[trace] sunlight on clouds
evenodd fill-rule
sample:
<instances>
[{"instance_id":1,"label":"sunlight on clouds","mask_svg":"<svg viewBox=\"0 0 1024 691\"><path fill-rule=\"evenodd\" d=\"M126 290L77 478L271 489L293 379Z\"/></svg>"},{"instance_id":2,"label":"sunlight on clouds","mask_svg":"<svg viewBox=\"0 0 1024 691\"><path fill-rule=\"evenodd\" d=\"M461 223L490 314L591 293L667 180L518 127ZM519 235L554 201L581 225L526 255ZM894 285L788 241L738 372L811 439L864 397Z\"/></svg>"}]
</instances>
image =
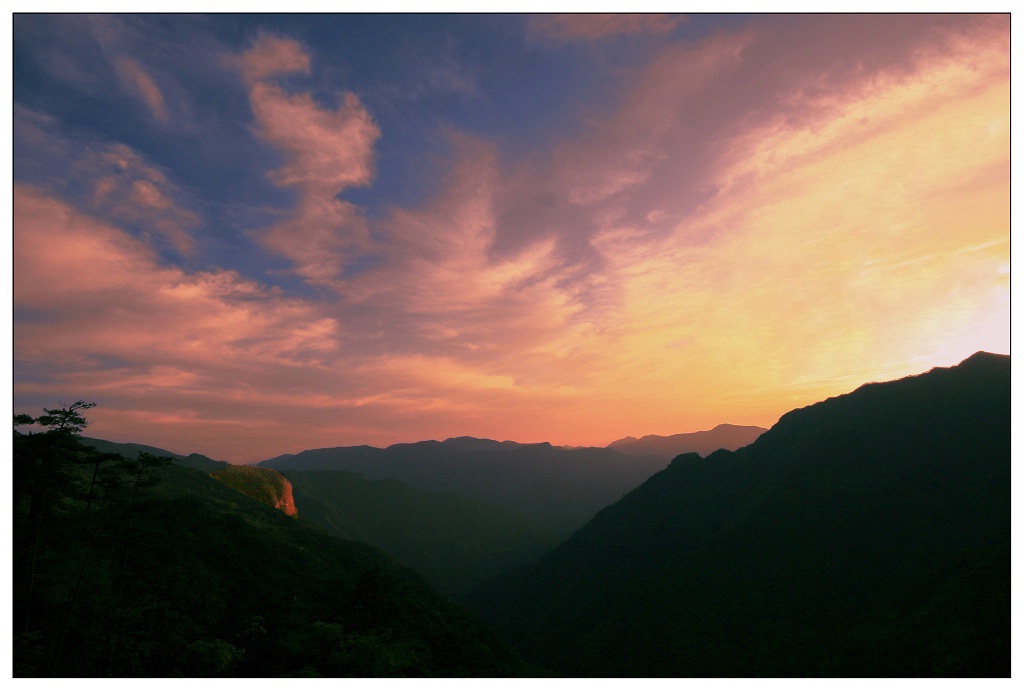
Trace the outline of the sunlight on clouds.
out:
<instances>
[{"instance_id":1,"label":"sunlight on clouds","mask_svg":"<svg viewBox=\"0 0 1024 691\"><path fill-rule=\"evenodd\" d=\"M338 200L335 196L348 187L367 184L373 177L374 144L381 132L359 99L352 93L345 93L336 109L321 108L308 93L292 94L265 80L284 74L310 71L309 57L296 41L261 35L237 62L250 84L250 96L258 137L288 154L285 165L268 176L275 184L296 189L300 195L296 207L288 219L259 234L264 247L291 260L299 274L314 283L329 284L340 276L347 260L366 247L366 230L359 213L352 204Z\"/></svg>"},{"instance_id":2,"label":"sunlight on clouds","mask_svg":"<svg viewBox=\"0 0 1024 691\"><path fill-rule=\"evenodd\" d=\"M1002 87L1008 75L1007 48L1004 42L987 37L981 44L959 45L963 53L939 53L920 56L915 70L909 72L895 68L866 80L851 91L807 96L800 90L785 99L786 108L774 121L735 138L726 156L735 162L718 176L725 189L749 176L765 177L811 161L816 156L836 154L835 148L847 148L854 142L884 135L887 130L924 116L936 109L948 109L962 103L954 118L972 125L971 132L984 146L995 147L1006 142L998 135L1000 127L1008 125L1008 109L1003 116L993 100L1004 99L1004 109L1008 104L1008 95ZM936 138L936 146L951 134L948 120L933 119L941 135ZM989 98L979 106L975 90L990 88ZM933 155L940 159L949 159L941 150L921 150L917 155ZM979 129L973 121L980 116L987 126ZM963 108L975 108L974 114L963 113Z\"/></svg>"},{"instance_id":3,"label":"sunlight on clouds","mask_svg":"<svg viewBox=\"0 0 1024 691\"><path fill-rule=\"evenodd\" d=\"M310 58L297 40L261 33L253 43L249 50L241 56L232 56L228 61L238 66L248 81L255 81L274 77L282 74L310 72Z\"/></svg>"},{"instance_id":4,"label":"sunlight on clouds","mask_svg":"<svg viewBox=\"0 0 1024 691\"><path fill-rule=\"evenodd\" d=\"M79 353L98 353L146 366L176 367L184 363L201 369L213 362L247 362L252 366L287 363L287 356L302 365L334 348L335 320L316 315L307 305L260 290L231 272L186 274L177 269L159 266L152 251L123 232L75 212L64 204L25 187L16 188L15 220L20 232L15 248L15 307L61 317L32 320L19 326L17 340L19 360L50 363L59 368L66 357Z\"/></svg>"},{"instance_id":5,"label":"sunlight on clouds","mask_svg":"<svg viewBox=\"0 0 1024 691\"><path fill-rule=\"evenodd\" d=\"M398 375L400 379L409 381L433 391L493 389L512 389L515 385L515 380L510 376L493 374L471 367L448 358L428 357L421 355L385 356L374 362L372 366L373 370L392 375Z\"/></svg>"},{"instance_id":6,"label":"sunlight on clouds","mask_svg":"<svg viewBox=\"0 0 1024 691\"><path fill-rule=\"evenodd\" d=\"M809 108L818 118L787 125L783 119L738 137L727 149L733 162L724 170L722 191L697 216L679 227L676 238L646 248L635 245L626 233L597 240L622 288L622 318L631 322L621 337L624 348L661 375L674 371L664 343L679 337L691 338L684 361L701 362L700 372L679 367L667 378L710 401L717 390L764 387L765 409L787 388L815 384L801 394L809 400L859 384L871 372L887 370L898 376L916 371L917 353L950 351L950 365L979 349L1008 350L1007 284L998 271L1008 255L1008 131L987 125L1008 118L1005 56L983 44L972 69L961 69L959 56L923 66L900 80L877 78L833 99L828 108ZM681 249L694 224L721 228L716 240L696 253ZM874 124L867 133L858 125L865 116Z\"/></svg>"},{"instance_id":7,"label":"sunlight on clouds","mask_svg":"<svg viewBox=\"0 0 1024 691\"><path fill-rule=\"evenodd\" d=\"M165 172L134 149L122 143L76 139L58 120L16 105L15 112L15 164L19 171L33 183L48 191L68 197L90 212L117 222L130 224L137 236L156 245L169 246L185 257L197 252L197 244L190 232L202 223L196 214L181 202L183 191L170 180Z\"/></svg>"},{"instance_id":8,"label":"sunlight on clouds","mask_svg":"<svg viewBox=\"0 0 1024 691\"><path fill-rule=\"evenodd\" d=\"M190 426L199 451L253 461L273 442L273 451L469 434L571 444L603 444L627 434L671 434L729 423L771 425L781 413L862 384L957 362L977 350L1009 350L1009 138L1008 21L950 21L926 34L910 19L892 29L898 44L865 56L857 37L878 27L865 17L850 37L842 20L787 18L668 44L671 18L622 16L589 24L552 18L535 20L581 41L651 31L663 36L646 63L625 67L600 104L581 104L577 128L545 141L549 149L516 151L501 137L438 123L430 189L408 206L387 200L389 179L371 194L339 198L356 187L374 184L386 113L379 94L324 91L320 57L294 39L263 34L222 63L251 133L245 142L279 158L258 172L290 198L262 228L239 222L231 242L248 243L287 260L303 288L269 288L260 281L281 278L198 244L189 231L202 223L180 178L127 145L75 140L55 118L16 106L17 163L31 183L15 187L15 339L19 394L102 397L95 432L127 436L132 429L174 442L176 425ZM167 107L143 61L124 58L119 76L159 119ZM792 36L809 29L826 31L806 54L791 44ZM166 262L169 247L184 261L209 270L186 270ZM63 185L48 185L57 166L67 170ZM488 95L487 73L481 70L475 88Z\"/></svg>"}]
</instances>

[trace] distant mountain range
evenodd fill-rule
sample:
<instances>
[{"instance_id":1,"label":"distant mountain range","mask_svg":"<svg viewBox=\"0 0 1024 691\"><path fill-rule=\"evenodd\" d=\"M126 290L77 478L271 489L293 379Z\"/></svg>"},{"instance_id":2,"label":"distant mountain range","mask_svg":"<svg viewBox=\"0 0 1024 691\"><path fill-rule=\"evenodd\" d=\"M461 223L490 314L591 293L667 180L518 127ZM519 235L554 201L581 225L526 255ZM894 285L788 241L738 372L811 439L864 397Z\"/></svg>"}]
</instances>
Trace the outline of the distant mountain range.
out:
<instances>
[{"instance_id":1,"label":"distant mountain range","mask_svg":"<svg viewBox=\"0 0 1024 691\"><path fill-rule=\"evenodd\" d=\"M679 454L696 452L703 457L720 449L735 450L754 442L767 429L754 426L740 426L728 424L720 424L711 430L665 436L649 435L640 438L628 437L613 442L606 447L631 456L651 456L670 460Z\"/></svg>"},{"instance_id":2,"label":"distant mountain range","mask_svg":"<svg viewBox=\"0 0 1024 691\"><path fill-rule=\"evenodd\" d=\"M645 456L633 449L563 448L546 443L530 444L465 437L396 445L383 449L365 446L324 449L283 455L252 466L233 466L198 454L184 455L141 444L116 443L90 438L83 440L96 448L134 458L139 452L173 456L181 465L203 471L256 500L307 519L338 536L380 547L423 575L430 584L449 596L460 597L480 580L526 564L539 557L605 507L667 464L664 454ZM662 438L680 448L702 448L746 440L747 427L729 435L734 426L722 425L714 432Z\"/></svg>"},{"instance_id":3,"label":"distant mountain range","mask_svg":"<svg viewBox=\"0 0 1024 691\"><path fill-rule=\"evenodd\" d=\"M284 471L250 465L231 465L196 454L185 456L147 445L114 443L85 437L83 442L96 449L134 458L141 452L175 458L179 465L208 472L211 477L261 503L294 517L299 515L336 536L377 546L421 574L431 585L450 597L459 597L484 578L532 562L558 543L556 536L505 507L465 497L453 492L434 493L412 488L394 479L370 481L355 473L337 470ZM463 438L452 443L476 447L492 448L488 441ZM512 442L494 443L497 449L520 446Z\"/></svg>"},{"instance_id":4,"label":"distant mountain range","mask_svg":"<svg viewBox=\"0 0 1024 691\"><path fill-rule=\"evenodd\" d=\"M719 451L705 458L686 453L596 517L538 563L488 581L470 599L471 606L522 650L528 660L569 676L778 676L1009 676L1010 661L1010 357L979 353L958 365L891 382L864 385L852 393L788 413L754 443L735 452Z\"/></svg>"},{"instance_id":5,"label":"distant mountain range","mask_svg":"<svg viewBox=\"0 0 1024 691\"><path fill-rule=\"evenodd\" d=\"M615 501L666 465L669 459L662 451L648 455L623 442L625 449L588 447L570 448L553 446L549 443L529 444L458 436L444 441L425 441L382 448L367 446L339 447L311 450L276 457L257 464L285 472L292 470L344 470L357 473L371 480L396 479L414 488L432 492L452 492L509 508L562 537L566 537L592 517L599 509ZM721 447L736 448L756 436L755 429L722 425L714 431L667 438L665 445L689 450Z\"/></svg>"},{"instance_id":6,"label":"distant mountain range","mask_svg":"<svg viewBox=\"0 0 1024 691\"><path fill-rule=\"evenodd\" d=\"M72 454L53 467L43 435L15 435L15 568L20 583L39 581L35 591L15 588L17 612L33 605L34 629L15 628L16 676L55 676L518 675L554 674L579 677L1009 676L1010 664L1010 357L979 353L959 365L873 385L785 414L771 429L722 425L701 433L619 440L606 448L569 448L464 437L379 448L364 446L311 450L244 467L141 445L82 439L88 446L134 459L142 452L177 459L144 483L130 464L97 474L87 456ZM429 588L424 581L466 604L518 649L524 663L496 636ZM61 658L64 640L75 640L73 656Z\"/></svg>"}]
</instances>

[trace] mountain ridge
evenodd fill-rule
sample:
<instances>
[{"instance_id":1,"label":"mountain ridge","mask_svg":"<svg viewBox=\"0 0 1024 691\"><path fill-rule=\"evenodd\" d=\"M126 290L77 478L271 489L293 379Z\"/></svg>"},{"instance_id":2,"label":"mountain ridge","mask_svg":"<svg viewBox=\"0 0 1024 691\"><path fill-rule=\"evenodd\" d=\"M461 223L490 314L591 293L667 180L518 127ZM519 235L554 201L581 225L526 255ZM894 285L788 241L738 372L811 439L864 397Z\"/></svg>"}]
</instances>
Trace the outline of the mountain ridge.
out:
<instances>
[{"instance_id":1,"label":"mountain ridge","mask_svg":"<svg viewBox=\"0 0 1024 691\"><path fill-rule=\"evenodd\" d=\"M308 521L289 517L198 470L177 464L153 465L143 478L137 466L127 466L135 482L103 482L92 488L87 468L45 434L21 435L15 431L15 457L22 476L14 496L14 573L31 566L41 587L15 589L16 611L33 613L15 620L13 670L16 677L75 677L506 676L532 673L508 646L472 616L429 587L421 576L375 547L334 537ZM41 498L32 461L41 453L54 453L50 459L61 466L63 482L49 487L48 530L36 534L28 528L33 503Z\"/></svg>"},{"instance_id":2,"label":"mountain ridge","mask_svg":"<svg viewBox=\"0 0 1024 691\"><path fill-rule=\"evenodd\" d=\"M414 488L429 492L456 492L466 497L504 506L535 522L563 538L582 525L599 509L614 501L668 463L664 459L642 456L627 456L614 450L597 447L566 449L546 442L535 444L508 444L486 440L455 438L460 440L453 444L433 440L392 445L383 449L372 447L339 447L306 451L281 459L270 459L257 465L280 470L343 470L360 474L369 480L396 479Z\"/></svg>"},{"instance_id":3,"label":"mountain ridge","mask_svg":"<svg viewBox=\"0 0 1024 691\"><path fill-rule=\"evenodd\" d=\"M1009 675L1010 357L980 354L958 365L888 382L866 384L849 393L789 412L752 444L735 451L681 455L618 502L599 511L590 522L532 566L486 581L469 599L474 610L517 644L528 659L569 676L1000 676Z\"/></svg>"},{"instance_id":4,"label":"mountain ridge","mask_svg":"<svg viewBox=\"0 0 1024 691\"><path fill-rule=\"evenodd\" d=\"M610 443L607 447L628 455L649 455L663 457L668 460L682 453L695 452L705 456L719 449L735 450L751 443L768 429L757 426L745 426L722 423L709 430L671 435L646 435L639 438L628 436Z\"/></svg>"}]
</instances>

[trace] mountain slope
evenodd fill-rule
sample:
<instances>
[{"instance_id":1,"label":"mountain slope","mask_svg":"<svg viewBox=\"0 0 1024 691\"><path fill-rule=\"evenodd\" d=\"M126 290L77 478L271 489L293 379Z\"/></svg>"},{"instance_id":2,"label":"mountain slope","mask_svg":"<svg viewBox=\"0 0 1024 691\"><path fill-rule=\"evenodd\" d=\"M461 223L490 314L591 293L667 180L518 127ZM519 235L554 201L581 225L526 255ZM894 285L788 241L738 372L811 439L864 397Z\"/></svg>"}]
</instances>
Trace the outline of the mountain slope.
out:
<instances>
[{"instance_id":1,"label":"mountain slope","mask_svg":"<svg viewBox=\"0 0 1024 691\"><path fill-rule=\"evenodd\" d=\"M570 676L1000 676L1009 674L1010 398L1009 357L979 353L959 365L892 382L866 385L849 394L789 413L753 444L734 452L720 451L703 460L695 454L681 456L587 525L535 565L489 581L475 592L470 604L521 648L530 660Z\"/></svg>"},{"instance_id":2,"label":"mountain slope","mask_svg":"<svg viewBox=\"0 0 1024 691\"><path fill-rule=\"evenodd\" d=\"M82 437L82 442L101 451L119 454L128 459L135 459L139 453L147 453L157 456L169 456L175 459L180 465L202 471L210 472L222 469L228 466L227 462L214 460L197 453L187 455L177 454L158 448L141 444L131 443L118 443L94 438Z\"/></svg>"},{"instance_id":3,"label":"mountain slope","mask_svg":"<svg viewBox=\"0 0 1024 691\"><path fill-rule=\"evenodd\" d=\"M283 471L320 469L343 470L358 473L371 480L396 479L414 488L430 492L455 492L466 497L504 506L533 521L563 538L581 526L601 508L617 500L667 463L663 459L625 456L613 450L598 448L565 449L547 444L519 444L461 437L442 442L427 441L410 444L398 444L382 449L366 446L319 449L263 461L258 465Z\"/></svg>"},{"instance_id":4,"label":"mountain slope","mask_svg":"<svg viewBox=\"0 0 1024 691\"><path fill-rule=\"evenodd\" d=\"M151 468L143 478L130 463L122 473L112 459L97 485L89 484L89 468L44 435L15 434L15 463L20 468L14 505L15 573L32 573L15 592L14 672L16 676L505 676L525 673L515 654L484 626L428 587L418 575L371 546L339 539L302 520L293 519L193 469L172 465Z\"/></svg>"},{"instance_id":5,"label":"mountain slope","mask_svg":"<svg viewBox=\"0 0 1024 691\"><path fill-rule=\"evenodd\" d=\"M451 493L431 493L418 490L392 479L373 481L345 471L310 470L306 471L286 470L285 474L304 517L339 536L378 546L418 572L432 585L450 596L459 596L482 579L534 561L557 544L554 536L535 527L508 509Z\"/></svg>"},{"instance_id":6,"label":"mountain slope","mask_svg":"<svg viewBox=\"0 0 1024 691\"><path fill-rule=\"evenodd\" d=\"M639 439L628 437L613 442L606 447L631 456L651 456L663 458L667 461L683 453L695 452L702 456L706 456L720 449L735 450L754 442L766 429L754 426L741 426L721 423L711 430L665 436L647 435Z\"/></svg>"}]
</instances>

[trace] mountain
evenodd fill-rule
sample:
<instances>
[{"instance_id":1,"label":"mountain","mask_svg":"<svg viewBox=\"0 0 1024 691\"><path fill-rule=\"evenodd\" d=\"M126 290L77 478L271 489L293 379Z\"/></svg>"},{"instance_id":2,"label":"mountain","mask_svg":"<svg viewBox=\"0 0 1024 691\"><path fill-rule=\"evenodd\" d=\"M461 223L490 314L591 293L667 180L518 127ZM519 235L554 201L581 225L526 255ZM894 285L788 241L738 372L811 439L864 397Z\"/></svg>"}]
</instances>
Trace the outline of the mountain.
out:
<instances>
[{"instance_id":1,"label":"mountain","mask_svg":"<svg viewBox=\"0 0 1024 691\"><path fill-rule=\"evenodd\" d=\"M202 471L211 472L225 468L229 465L227 462L214 460L197 453L186 455L177 454L155 447L133 443L119 443L87 437L81 437L82 442L103 452L117 453L128 459L136 459L139 453L147 453L157 456L168 456L174 458L180 465Z\"/></svg>"},{"instance_id":2,"label":"mountain","mask_svg":"<svg viewBox=\"0 0 1024 691\"><path fill-rule=\"evenodd\" d=\"M479 451L500 450L515 449L524 445L511 441L505 441L499 442L494 440L477 438L466 436L447 438L443 443L448 446L460 449L466 451Z\"/></svg>"},{"instance_id":3,"label":"mountain","mask_svg":"<svg viewBox=\"0 0 1024 691\"><path fill-rule=\"evenodd\" d=\"M294 500L292 484L282 475L273 469L250 466L231 465L226 468L212 472L210 476L239 491L292 517L298 516Z\"/></svg>"},{"instance_id":4,"label":"mountain","mask_svg":"<svg viewBox=\"0 0 1024 691\"><path fill-rule=\"evenodd\" d=\"M214 676L239 677L322 676L512 676L534 673L484 625L426 585L420 576L374 547L333 537L307 521L292 518L196 470L143 455L127 464L89 450L68 433L14 434L14 675L21 677L113 677Z\"/></svg>"},{"instance_id":5,"label":"mountain","mask_svg":"<svg viewBox=\"0 0 1024 691\"><path fill-rule=\"evenodd\" d=\"M284 474L304 517L338 536L371 544L381 548L424 576L428 583L449 596L458 597L482 579L534 561L558 543L553 535L533 525L509 509L452 493L433 493L415 489L393 479L370 481L355 473L333 470L285 470ZM258 471L277 473L271 469L253 468Z\"/></svg>"},{"instance_id":6,"label":"mountain","mask_svg":"<svg viewBox=\"0 0 1024 691\"><path fill-rule=\"evenodd\" d=\"M434 588L451 597L459 597L482 579L531 562L558 544L555 534L503 506L465 497L452 492L424 492L392 479L372 481L345 471L285 471L286 475L267 467L231 465L194 454L188 457L140 444L120 444L91 438L82 440L100 450L114 452L133 458L140 452L173 457L185 466L207 471L217 480L261 502L293 516L300 514L333 535L378 547L421 574ZM446 440L445 445L471 450L493 450L519 447L516 443L463 437ZM271 460L284 460L293 456L287 455Z\"/></svg>"},{"instance_id":7,"label":"mountain","mask_svg":"<svg viewBox=\"0 0 1024 691\"><path fill-rule=\"evenodd\" d=\"M606 447L631 456L650 456L662 458L667 461L680 454L694 452L706 456L720 449L735 450L754 442L767 429L754 426L741 426L721 423L711 430L665 436L648 435L641 438L627 437L611 443Z\"/></svg>"},{"instance_id":8,"label":"mountain","mask_svg":"<svg viewBox=\"0 0 1024 691\"><path fill-rule=\"evenodd\" d=\"M666 465L665 459L626 456L614 450L601 448L564 449L547 443L523 444L460 437L444 441L426 441L380 448L364 446L317 449L267 460L257 464L284 472L291 470L343 470L357 473L371 480L395 479L416 489L431 492L451 492L511 509L560 537L565 537L584 524L600 509L615 501Z\"/></svg>"},{"instance_id":9,"label":"mountain","mask_svg":"<svg viewBox=\"0 0 1024 691\"><path fill-rule=\"evenodd\" d=\"M683 455L596 517L535 565L486 581L470 598L471 607L508 637L533 662L569 676L782 676L1009 676L1010 663L1010 357L979 353L958 365L891 382L866 384L854 392L788 413L754 443L736 451Z\"/></svg>"}]
</instances>

